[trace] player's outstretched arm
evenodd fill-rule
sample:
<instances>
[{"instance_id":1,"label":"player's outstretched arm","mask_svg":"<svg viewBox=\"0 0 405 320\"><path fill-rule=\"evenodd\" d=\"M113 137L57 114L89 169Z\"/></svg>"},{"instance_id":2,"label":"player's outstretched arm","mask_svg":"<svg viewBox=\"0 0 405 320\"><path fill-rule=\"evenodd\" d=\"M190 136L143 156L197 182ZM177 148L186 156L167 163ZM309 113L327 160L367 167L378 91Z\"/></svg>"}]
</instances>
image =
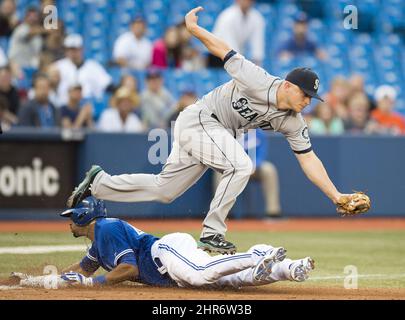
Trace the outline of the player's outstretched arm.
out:
<instances>
[{"instance_id":1,"label":"player's outstretched arm","mask_svg":"<svg viewBox=\"0 0 405 320\"><path fill-rule=\"evenodd\" d=\"M298 160L302 169L310 181L314 183L318 187L336 204L342 195L336 188L330 179L325 168L320 160L313 151L303 154L295 154Z\"/></svg>"},{"instance_id":2,"label":"player's outstretched arm","mask_svg":"<svg viewBox=\"0 0 405 320\"><path fill-rule=\"evenodd\" d=\"M210 53L216 56L222 60L224 60L225 56L232 50L224 41L220 39L210 32L203 28L198 25L198 18L197 13L204 9L200 6L193 9L186 14L185 19L186 26L188 31L194 36L198 39L206 46Z\"/></svg>"},{"instance_id":3,"label":"player's outstretched arm","mask_svg":"<svg viewBox=\"0 0 405 320\"><path fill-rule=\"evenodd\" d=\"M138 278L139 272L138 267L130 264L125 263L121 263L111 271L104 275L99 276L91 278L86 276L79 272L71 271L61 274L61 278L69 284L76 285L92 286L99 285L111 285L119 283L125 281L134 281Z\"/></svg>"}]
</instances>

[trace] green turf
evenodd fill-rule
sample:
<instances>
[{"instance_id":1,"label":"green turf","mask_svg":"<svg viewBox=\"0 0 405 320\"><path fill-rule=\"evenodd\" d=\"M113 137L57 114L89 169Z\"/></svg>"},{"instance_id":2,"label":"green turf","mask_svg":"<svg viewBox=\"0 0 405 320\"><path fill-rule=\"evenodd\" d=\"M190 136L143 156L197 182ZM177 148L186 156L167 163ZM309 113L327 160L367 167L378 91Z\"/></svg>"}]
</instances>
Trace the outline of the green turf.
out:
<instances>
[{"instance_id":1,"label":"green turf","mask_svg":"<svg viewBox=\"0 0 405 320\"><path fill-rule=\"evenodd\" d=\"M345 276L344 270L345 266L352 265L356 266L360 275L375 275L367 278L360 277L358 281L359 288L364 287L376 287L405 288L405 233L401 231L395 231L373 232L366 232L228 232L227 239L235 243L240 251L247 250L252 244L266 243L276 246L284 246L288 251L288 256L295 259L310 255L316 262L316 268L312 274L313 280L308 281L306 285L325 286L343 286L344 279L316 279L316 277L339 276ZM0 277L4 277L12 271L28 271L33 270L40 273L45 265L56 265L59 269L79 260L83 254L78 252L26 255L0 254ZM0 233L0 247L13 246L69 244L90 244L82 239L74 239L70 233ZM191 234L197 239L199 235L198 231ZM156 233L159 237L165 233ZM285 285L294 285L292 282Z\"/></svg>"}]
</instances>

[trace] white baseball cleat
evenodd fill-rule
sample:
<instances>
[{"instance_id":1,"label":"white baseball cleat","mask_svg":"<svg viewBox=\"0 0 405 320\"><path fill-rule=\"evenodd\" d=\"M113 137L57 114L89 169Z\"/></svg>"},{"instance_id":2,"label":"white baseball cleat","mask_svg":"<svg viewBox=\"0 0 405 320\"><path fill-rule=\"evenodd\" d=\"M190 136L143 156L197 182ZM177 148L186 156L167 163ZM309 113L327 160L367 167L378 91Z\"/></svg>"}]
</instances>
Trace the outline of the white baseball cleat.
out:
<instances>
[{"instance_id":1,"label":"white baseball cleat","mask_svg":"<svg viewBox=\"0 0 405 320\"><path fill-rule=\"evenodd\" d=\"M282 247L277 247L279 248L274 248L270 251L266 253L266 254L259 262L254 269L253 274L254 279L257 281L263 281L268 280L268 278L272 272L273 265L284 260L285 259L287 250Z\"/></svg>"},{"instance_id":2,"label":"white baseball cleat","mask_svg":"<svg viewBox=\"0 0 405 320\"><path fill-rule=\"evenodd\" d=\"M290 273L292 280L298 282L302 282L309 278L309 274L315 267L315 262L312 258L308 257L306 257L306 258L294 261L289 267L290 269Z\"/></svg>"}]
</instances>

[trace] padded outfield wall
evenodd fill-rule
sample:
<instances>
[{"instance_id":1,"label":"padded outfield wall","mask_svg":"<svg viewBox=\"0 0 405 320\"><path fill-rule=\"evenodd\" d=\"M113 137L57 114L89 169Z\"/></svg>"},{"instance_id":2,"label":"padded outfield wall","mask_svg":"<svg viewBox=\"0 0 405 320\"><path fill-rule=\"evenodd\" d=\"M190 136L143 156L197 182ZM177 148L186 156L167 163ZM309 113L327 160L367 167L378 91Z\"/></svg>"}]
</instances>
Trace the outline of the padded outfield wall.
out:
<instances>
[{"instance_id":1,"label":"padded outfield wall","mask_svg":"<svg viewBox=\"0 0 405 320\"><path fill-rule=\"evenodd\" d=\"M75 184L79 182L88 168L93 164L98 164L111 174L130 173L159 173L162 164L150 164L148 154L160 141L145 134L114 134L92 133L74 136L56 131L44 133L25 131L20 133L8 133L0 136L0 219L57 218L56 214L64 205L65 199ZM368 216L405 216L405 207L402 203L402 199L405 195L405 137L360 136L320 137L311 137L314 149L325 165L332 179L341 191L364 190L369 194L372 200L372 208ZM269 136L267 140L269 146L268 159L274 163L279 171L281 204L285 216L335 216L335 208L331 203L304 175L286 141L282 136L275 134ZM198 183L173 202L169 204L150 202L128 204L107 202L110 212L116 216L164 218L177 217L203 217L208 210L213 191L212 186L212 173L209 169ZM259 182L251 181L236 203L229 217L264 217L264 201ZM163 150L159 158L164 159L170 150Z\"/></svg>"}]
</instances>

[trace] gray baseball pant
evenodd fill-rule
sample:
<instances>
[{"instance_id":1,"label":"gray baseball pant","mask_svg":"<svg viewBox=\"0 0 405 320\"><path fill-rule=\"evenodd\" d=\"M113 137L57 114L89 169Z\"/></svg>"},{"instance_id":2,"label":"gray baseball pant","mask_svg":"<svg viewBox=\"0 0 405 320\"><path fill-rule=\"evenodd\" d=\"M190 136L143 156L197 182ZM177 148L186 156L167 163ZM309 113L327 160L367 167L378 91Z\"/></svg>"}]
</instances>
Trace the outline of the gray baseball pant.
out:
<instances>
[{"instance_id":1,"label":"gray baseball pant","mask_svg":"<svg viewBox=\"0 0 405 320\"><path fill-rule=\"evenodd\" d=\"M174 134L173 147L165 165L159 174L125 174L112 176L103 171L98 174L94 180L92 187L92 195L99 199L122 202L158 201L168 203L174 200L195 184L209 167L223 174L217 188L208 213L204 221L201 237L205 237L218 233L224 235L227 229L225 220L237 197L244 189L253 170L252 162L241 146L234 137L222 124L212 117L208 109L197 105L191 105L179 114L174 127Z\"/></svg>"}]
</instances>

